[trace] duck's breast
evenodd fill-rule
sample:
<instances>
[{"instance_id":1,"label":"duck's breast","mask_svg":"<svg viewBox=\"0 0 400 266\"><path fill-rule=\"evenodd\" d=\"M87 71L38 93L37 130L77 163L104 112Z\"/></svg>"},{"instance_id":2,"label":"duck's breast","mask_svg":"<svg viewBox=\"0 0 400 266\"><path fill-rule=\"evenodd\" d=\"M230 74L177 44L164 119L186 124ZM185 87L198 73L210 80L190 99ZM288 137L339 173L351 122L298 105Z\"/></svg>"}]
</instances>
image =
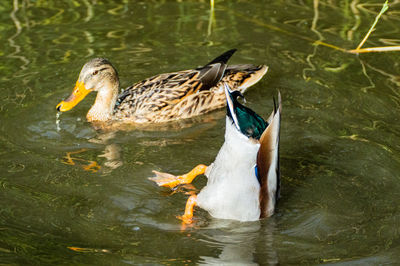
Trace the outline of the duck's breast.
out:
<instances>
[{"instance_id":1,"label":"duck's breast","mask_svg":"<svg viewBox=\"0 0 400 266\"><path fill-rule=\"evenodd\" d=\"M260 215L259 200L259 194L260 186L254 170L259 143L246 137L237 130L234 125L227 120L225 138L225 142L221 148L214 162L209 168L206 174L208 178L208 183L198 195L197 202L198 206L208 211L213 217L225 219L233 219L243 221L251 221L259 219Z\"/></svg>"}]
</instances>

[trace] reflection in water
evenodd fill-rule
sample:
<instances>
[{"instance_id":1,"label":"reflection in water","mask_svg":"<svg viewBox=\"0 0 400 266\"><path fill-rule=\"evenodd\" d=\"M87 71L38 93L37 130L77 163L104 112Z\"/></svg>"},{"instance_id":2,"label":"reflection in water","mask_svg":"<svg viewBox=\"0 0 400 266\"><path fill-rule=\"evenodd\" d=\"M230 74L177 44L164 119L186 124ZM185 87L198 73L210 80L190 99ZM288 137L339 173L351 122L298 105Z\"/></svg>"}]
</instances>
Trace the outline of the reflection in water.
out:
<instances>
[{"instance_id":1,"label":"reflection in water","mask_svg":"<svg viewBox=\"0 0 400 266\"><path fill-rule=\"evenodd\" d=\"M315 33L318 37L318 40L315 42L316 44L313 49L313 53L308 55L306 60L310 67L308 68L304 68L303 71L303 79L307 81L308 80L312 78L306 74L308 71L313 72L317 71L315 66L311 61L313 57L317 54L318 47L318 43L321 43L324 39L323 35L317 30L317 25L319 17L319 0L314 0L313 2L313 6L314 14L311 27L311 31Z\"/></svg>"},{"instance_id":2,"label":"reflection in water","mask_svg":"<svg viewBox=\"0 0 400 266\"><path fill-rule=\"evenodd\" d=\"M77 145L84 146L86 147L70 150L63 156L63 163L70 165L76 165L87 171L107 174L123 165L121 150L121 144L126 145L124 141L119 138L118 132L122 132L129 136L129 132L136 132L140 131L158 135L163 132L171 134L171 136L178 134L179 138L165 138L153 140L142 139L138 144L144 147L164 147L169 145L180 144L191 141L201 134L215 127L216 123L220 117L225 116L225 111L219 110L202 116L189 119L174 121L170 123L152 124L121 124L117 131L110 129L102 129L102 125L94 123L89 127L79 131L77 126L77 122L89 125L79 118L73 119L72 117L60 119L60 113L57 111L55 126L50 123L39 122L31 124L28 128L33 132L32 141L37 141L37 135L39 134L43 137L48 137L57 138L67 133L85 140ZM93 157L92 153L99 150L98 145L104 147L101 154L96 156L100 158L105 158L105 162L87 158ZM202 125L194 130L190 129L196 124ZM96 144L96 148L89 145L90 143ZM129 137L126 141L133 141ZM142 164L139 160L135 164Z\"/></svg>"},{"instance_id":3,"label":"reflection in water","mask_svg":"<svg viewBox=\"0 0 400 266\"><path fill-rule=\"evenodd\" d=\"M22 27L21 23L17 17L17 13L19 10L19 1L17 0L13 0L13 9L11 13L10 12L10 17L14 23L15 24L16 32L15 34L8 38L8 41L11 47L15 48L15 52L12 53L8 55L8 57L13 58L20 59L23 63L24 64L20 66L21 70L25 70L30 62L25 56L21 55L20 56L21 50L21 46L16 43L15 39L20 35L22 31ZM21 6L25 7L25 4Z\"/></svg>"},{"instance_id":4,"label":"reflection in water","mask_svg":"<svg viewBox=\"0 0 400 266\"><path fill-rule=\"evenodd\" d=\"M347 33L346 36L347 36L347 40L353 41L354 37L354 34L358 29L361 23L361 19L360 12L358 8L358 5L359 1L357 0L353 0L351 3L350 7L353 15L354 17L354 24L351 28Z\"/></svg>"},{"instance_id":5,"label":"reflection in water","mask_svg":"<svg viewBox=\"0 0 400 266\"><path fill-rule=\"evenodd\" d=\"M93 8L93 4L91 3L87 0L83 0L84 5L87 7L87 14L85 18L84 19L85 22L88 22L93 18L94 14Z\"/></svg>"},{"instance_id":6,"label":"reflection in water","mask_svg":"<svg viewBox=\"0 0 400 266\"><path fill-rule=\"evenodd\" d=\"M80 166L86 171L97 172L101 168L96 161L92 161L80 158L74 157L72 156L82 153L88 150L86 149L80 149L80 150L69 152L66 153L66 156L63 157L64 161L62 162L69 165L77 165L77 162L82 163L83 161L83 165Z\"/></svg>"},{"instance_id":7,"label":"reflection in water","mask_svg":"<svg viewBox=\"0 0 400 266\"><path fill-rule=\"evenodd\" d=\"M375 67L374 67L366 62L362 60L362 64L367 66L369 68L383 75L384 76L388 77L390 82L394 83L399 89L400 87L400 73L396 74L398 75L392 74L391 74L382 69ZM394 93L399 94L399 92L395 91L393 91Z\"/></svg>"},{"instance_id":8,"label":"reflection in water","mask_svg":"<svg viewBox=\"0 0 400 266\"><path fill-rule=\"evenodd\" d=\"M216 22L215 21L214 3L214 0L210 0L210 4L209 19L207 33L207 37L210 37L212 33L212 28Z\"/></svg>"},{"instance_id":9,"label":"reflection in water","mask_svg":"<svg viewBox=\"0 0 400 266\"><path fill-rule=\"evenodd\" d=\"M213 219L205 231L204 236L208 244L215 246L216 249L221 250L218 257L206 256L200 256L200 265L278 265L278 259L277 254L273 247L273 233L275 229L274 221L271 219L258 222L241 222L226 220ZM258 258L259 249L262 249L261 253L263 254L262 258Z\"/></svg>"},{"instance_id":10,"label":"reflection in water","mask_svg":"<svg viewBox=\"0 0 400 266\"><path fill-rule=\"evenodd\" d=\"M366 66L362 60L360 60L360 61L362 68L362 72L364 76L365 76L368 81L369 85L367 86L362 87L361 90L362 91L365 93L367 93L369 89L372 89L376 87L375 83L374 82L368 74L367 71Z\"/></svg>"},{"instance_id":11,"label":"reflection in water","mask_svg":"<svg viewBox=\"0 0 400 266\"><path fill-rule=\"evenodd\" d=\"M89 139L89 142L98 144L105 145L105 148L102 154L97 157L102 157L106 159L106 162L104 163L102 173L108 173L112 171L123 165L121 158L121 150L119 146L115 143L110 143L115 137L116 133L114 130L109 132L99 132L96 138ZM101 167L96 163L98 162L89 161L90 163L89 165L84 167L84 170L89 171L87 170L93 171L94 168L96 173Z\"/></svg>"},{"instance_id":12,"label":"reflection in water","mask_svg":"<svg viewBox=\"0 0 400 266\"><path fill-rule=\"evenodd\" d=\"M99 157L103 157L106 158L106 163L105 161L104 166L108 168L110 171L115 169L123 165L123 163L121 159L121 151L120 147L116 144L107 144L103 154L99 155Z\"/></svg>"},{"instance_id":13,"label":"reflection in water","mask_svg":"<svg viewBox=\"0 0 400 266\"><path fill-rule=\"evenodd\" d=\"M62 113L58 112L56 114L56 129L58 133L61 129L60 126L60 114Z\"/></svg>"},{"instance_id":14,"label":"reflection in water","mask_svg":"<svg viewBox=\"0 0 400 266\"><path fill-rule=\"evenodd\" d=\"M0 26L3 40L0 44L0 167L0 262L12 265L60 265L68 263L90 265L228 264L252 265L340 263L345 264L396 264L399 260L399 184L400 158L398 114L400 107L399 53L352 56L314 42L321 39L338 47L353 47L367 31L381 4L340 1L217 1L214 12L207 1L106 1L102 0L48 1L13 0L3 2L0 8ZM237 47L240 52L233 62L268 63L271 72L245 96L249 104L262 114L270 113L267 100L276 89L280 89L285 100L282 128L282 198L277 216L267 220L248 224L215 220L199 210L197 225L182 232L175 215L182 213L189 192L196 187L202 188L207 180L197 179L192 187L181 187L173 197L161 192L147 179L153 168L180 174L196 162L214 159L223 139L225 109L196 119L150 128L131 128L114 135L101 130L94 130L84 119L85 105L55 120L55 105L76 77L76 69L91 56L103 56L119 62L120 74L130 80L138 80L155 74L183 68L193 62L206 61L218 51ZM389 10L380 22L369 43L399 45L399 1L391 1ZM88 172L80 169L95 161L100 170ZM76 166L61 163L67 153Z\"/></svg>"}]
</instances>

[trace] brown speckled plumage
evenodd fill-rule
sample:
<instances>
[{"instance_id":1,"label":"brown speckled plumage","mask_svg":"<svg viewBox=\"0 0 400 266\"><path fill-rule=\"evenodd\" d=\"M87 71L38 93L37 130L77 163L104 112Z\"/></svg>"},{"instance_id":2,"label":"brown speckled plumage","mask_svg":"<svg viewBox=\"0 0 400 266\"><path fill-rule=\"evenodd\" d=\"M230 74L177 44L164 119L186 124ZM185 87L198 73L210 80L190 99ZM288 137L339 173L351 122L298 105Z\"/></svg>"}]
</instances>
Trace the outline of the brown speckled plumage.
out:
<instances>
[{"instance_id":1,"label":"brown speckled plumage","mask_svg":"<svg viewBox=\"0 0 400 266\"><path fill-rule=\"evenodd\" d=\"M242 92L262 78L268 68L264 65L257 66L251 65L237 65L227 66L227 61L236 50L229 50L203 67L195 69L157 75L141 81L125 89L117 98L109 120L131 123L156 123L188 118L208 112L222 107L226 104L223 83L227 83L232 89L236 89ZM105 66L94 64L98 70L107 69L112 66L108 61L101 59L96 59L100 62L103 62ZM88 117L88 121L101 121L93 115ZM117 85L113 87L118 87L119 83L117 80ZM116 80L118 77L115 70ZM86 68L86 64L82 71Z\"/></svg>"}]
</instances>

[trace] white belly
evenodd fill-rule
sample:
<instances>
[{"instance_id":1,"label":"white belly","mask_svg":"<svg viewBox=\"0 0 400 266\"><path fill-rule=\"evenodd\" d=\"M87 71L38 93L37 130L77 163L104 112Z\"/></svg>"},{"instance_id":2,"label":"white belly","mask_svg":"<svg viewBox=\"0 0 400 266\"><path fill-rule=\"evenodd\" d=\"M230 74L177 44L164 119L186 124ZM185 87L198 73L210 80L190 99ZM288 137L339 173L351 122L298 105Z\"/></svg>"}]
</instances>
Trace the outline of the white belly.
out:
<instances>
[{"instance_id":1,"label":"white belly","mask_svg":"<svg viewBox=\"0 0 400 266\"><path fill-rule=\"evenodd\" d=\"M237 182L231 181L227 178L220 182L205 186L198 195L197 200L198 206L208 211L210 215L216 218L227 219L232 219L242 221L251 221L258 220L260 216L259 197L259 184L254 176L255 182Z\"/></svg>"},{"instance_id":2,"label":"white belly","mask_svg":"<svg viewBox=\"0 0 400 266\"><path fill-rule=\"evenodd\" d=\"M242 221L251 221L258 220L260 216L259 195L260 186L255 174L254 167L256 163L256 155L260 145L251 141L236 130L232 125L227 123L227 129L225 137L225 143L221 148L214 162L207 170L208 183L197 196L197 205L206 210L215 218L232 219Z\"/></svg>"}]
</instances>

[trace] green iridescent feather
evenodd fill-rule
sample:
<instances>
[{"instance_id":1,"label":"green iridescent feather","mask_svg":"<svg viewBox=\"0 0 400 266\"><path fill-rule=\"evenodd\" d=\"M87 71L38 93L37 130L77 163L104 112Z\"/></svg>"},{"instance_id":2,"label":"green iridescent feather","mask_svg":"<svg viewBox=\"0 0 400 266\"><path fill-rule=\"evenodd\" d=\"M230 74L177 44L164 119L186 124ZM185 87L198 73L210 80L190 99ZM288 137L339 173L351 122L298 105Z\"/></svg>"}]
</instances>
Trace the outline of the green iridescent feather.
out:
<instances>
[{"instance_id":1,"label":"green iridescent feather","mask_svg":"<svg viewBox=\"0 0 400 266\"><path fill-rule=\"evenodd\" d=\"M227 110L227 114L233 121L238 129L245 135L250 138L260 139L261 136L265 129L267 128L268 124L262 117L257 114L252 110L246 107L239 103L237 99L239 96L243 97L239 91L228 92L230 98L233 102L228 101ZM234 114L231 113L231 107L233 108ZM232 104L234 106L229 106Z\"/></svg>"}]
</instances>

